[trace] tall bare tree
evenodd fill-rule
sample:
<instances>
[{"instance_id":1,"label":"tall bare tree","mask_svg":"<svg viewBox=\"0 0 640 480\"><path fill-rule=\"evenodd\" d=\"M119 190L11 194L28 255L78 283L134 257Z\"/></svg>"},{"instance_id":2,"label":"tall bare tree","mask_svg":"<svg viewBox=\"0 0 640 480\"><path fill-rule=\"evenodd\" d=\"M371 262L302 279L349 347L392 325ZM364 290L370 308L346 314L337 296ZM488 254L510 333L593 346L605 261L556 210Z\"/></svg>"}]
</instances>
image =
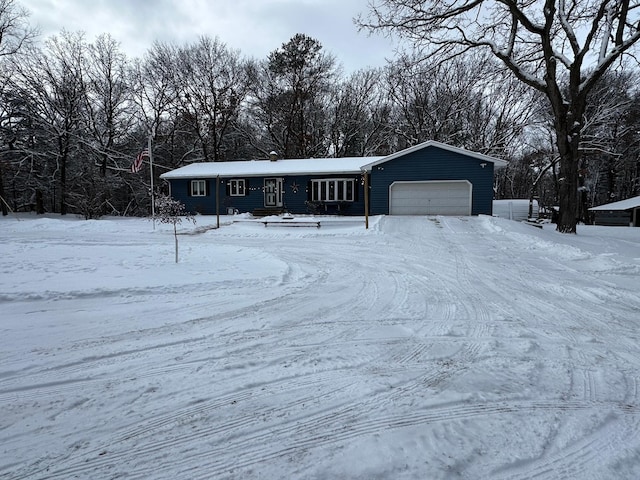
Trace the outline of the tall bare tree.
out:
<instances>
[{"instance_id":1,"label":"tall bare tree","mask_svg":"<svg viewBox=\"0 0 640 480\"><path fill-rule=\"evenodd\" d=\"M175 81L177 64L177 47L166 43L155 42L150 50L145 54L143 59L134 60L130 74L130 79L137 120L135 127L130 131L132 154L132 158L146 146L148 138L152 137L154 172L154 188L161 184L158 178L164 168L170 169L181 165L183 159L196 153L196 141L180 142L181 149L175 150L179 114L177 105L178 89ZM151 211L150 192L151 187L148 175L136 175L130 180L132 193L132 210L139 213Z\"/></svg>"},{"instance_id":2,"label":"tall bare tree","mask_svg":"<svg viewBox=\"0 0 640 480\"><path fill-rule=\"evenodd\" d=\"M634 196L640 191L640 178L638 174L640 142L640 108L638 104L640 75L638 71L629 70L618 72L610 72L603 76L591 93L586 115L588 122L585 126L583 137L584 159L585 187L582 192L585 202L597 205Z\"/></svg>"},{"instance_id":3,"label":"tall bare tree","mask_svg":"<svg viewBox=\"0 0 640 480\"><path fill-rule=\"evenodd\" d=\"M28 11L23 8L14 0L0 0L0 57L10 56L17 53L34 39L37 33L36 29L30 26L27 20L29 15Z\"/></svg>"},{"instance_id":4,"label":"tall bare tree","mask_svg":"<svg viewBox=\"0 0 640 480\"><path fill-rule=\"evenodd\" d=\"M74 199L75 210L88 218L96 218L107 213L120 213L126 209L128 193L126 186L126 169L130 164L132 156L128 147L129 134L133 129L135 122L132 95L128 74L129 65L126 57L115 40L108 33L97 37L94 43L88 45L85 54L85 84L86 88L85 103L81 110L80 139L80 146L84 159L79 167L81 173L75 180L71 194Z\"/></svg>"},{"instance_id":5,"label":"tall bare tree","mask_svg":"<svg viewBox=\"0 0 640 480\"><path fill-rule=\"evenodd\" d=\"M176 72L179 92L178 99L183 118L192 132L199 140L204 161L225 161L224 148L226 138L231 132L234 121L237 117L242 103L246 97L248 86L247 73L239 52L230 49L217 38L202 37L198 42L179 50Z\"/></svg>"},{"instance_id":6,"label":"tall bare tree","mask_svg":"<svg viewBox=\"0 0 640 480\"><path fill-rule=\"evenodd\" d=\"M177 63L177 47L164 43L156 42L146 54L143 60L137 59L132 67L131 80L134 100L138 114L139 123L143 129L143 136L140 140L146 140L147 134L159 135L167 121L175 121L176 113L176 101L178 94L178 89L175 82Z\"/></svg>"},{"instance_id":7,"label":"tall bare tree","mask_svg":"<svg viewBox=\"0 0 640 480\"><path fill-rule=\"evenodd\" d=\"M560 213L557 230L564 233L575 233L577 222L581 141L588 96L601 76L608 70L640 40L640 5L634 0L372 0L369 17L360 17L358 21L363 28L393 32L407 39L425 54L437 55L446 60L474 49L486 49L498 59L521 81L532 88L544 93L549 102L553 117L556 142L560 158Z\"/></svg>"},{"instance_id":8,"label":"tall bare tree","mask_svg":"<svg viewBox=\"0 0 640 480\"><path fill-rule=\"evenodd\" d=\"M89 146L93 157L97 160L101 176L105 178L108 168L119 171L123 165L120 150L116 147L125 141L134 123L134 113L131 88L128 76L129 65L126 56L121 50L114 38L106 33L97 37L94 43L88 46L86 79L87 87L87 103L84 112L83 124L87 134L86 142Z\"/></svg>"},{"instance_id":9,"label":"tall bare tree","mask_svg":"<svg viewBox=\"0 0 640 480\"><path fill-rule=\"evenodd\" d=\"M381 145L389 145L392 133L389 128L390 123L387 118L390 113L390 107L382 89L380 80L382 72L378 69L367 69L355 72L336 86L333 93L333 98L328 109L330 120L330 130L331 154L337 157L366 156L378 153Z\"/></svg>"},{"instance_id":10,"label":"tall bare tree","mask_svg":"<svg viewBox=\"0 0 640 480\"><path fill-rule=\"evenodd\" d=\"M384 76L386 90L394 108L395 130L399 136L397 148L403 148L428 140L434 140L504 158L512 153L515 141L532 121L532 108L531 95L517 80L506 77L496 66L494 61L485 55L453 58L450 62L432 64L428 61L421 61L414 56L403 57L387 66Z\"/></svg>"},{"instance_id":11,"label":"tall bare tree","mask_svg":"<svg viewBox=\"0 0 640 480\"><path fill-rule=\"evenodd\" d=\"M0 116L0 210L5 217L8 213L7 202L4 186L4 169L5 158L14 154L16 138L14 127L16 120L13 109L9 106L13 103L8 97L15 97L12 92L7 90L12 70L8 65L7 59L17 54L34 39L36 32L28 23L28 12L13 0L0 0L0 93L1 97Z\"/></svg>"},{"instance_id":12,"label":"tall bare tree","mask_svg":"<svg viewBox=\"0 0 640 480\"><path fill-rule=\"evenodd\" d=\"M46 41L44 50L33 50L19 62L13 62L16 88L24 98L29 98L30 118L39 128L44 142L48 144L46 151L41 152L44 164L42 172L47 178L49 194L58 202L58 206L53 208L63 215L67 213L69 205L69 176L80 175L75 169L78 165L72 162L78 154L77 149L80 138L79 129L86 101L85 64L87 46L81 33L64 32L59 36L52 36Z\"/></svg>"}]
</instances>

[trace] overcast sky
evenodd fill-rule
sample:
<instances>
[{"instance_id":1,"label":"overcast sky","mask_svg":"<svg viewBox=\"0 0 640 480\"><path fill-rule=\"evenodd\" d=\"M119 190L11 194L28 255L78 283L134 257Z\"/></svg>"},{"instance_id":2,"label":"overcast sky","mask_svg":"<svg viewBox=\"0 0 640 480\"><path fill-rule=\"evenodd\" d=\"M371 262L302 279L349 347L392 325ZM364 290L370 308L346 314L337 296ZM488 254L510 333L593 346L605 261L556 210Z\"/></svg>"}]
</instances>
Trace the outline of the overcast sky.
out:
<instances>
[{"instance_id":1,"label":"overcast sky","mask_svg":"<svg viewBox=\"0 0 640 480\"><path fill-rule=\"evenodd\" d=\"M334 55L348 73L367 66L383 66L386 58L394 56L392 42L381 35L370 36L365 32L359 32L353 20L359 13L367 13L367 0L18 0L30 13L30 23L40 29L42 39L58 34L63 30L85 32L87 41L92 42L100 33L109 33L120 43L123 51L131 57L142 56L155 39L181 45L196 41L201 36L217 37L230 48L240 50L245 56L263 59L297 33L304 33L320 41L326 52Z\"/></svg>"}]
</instances>

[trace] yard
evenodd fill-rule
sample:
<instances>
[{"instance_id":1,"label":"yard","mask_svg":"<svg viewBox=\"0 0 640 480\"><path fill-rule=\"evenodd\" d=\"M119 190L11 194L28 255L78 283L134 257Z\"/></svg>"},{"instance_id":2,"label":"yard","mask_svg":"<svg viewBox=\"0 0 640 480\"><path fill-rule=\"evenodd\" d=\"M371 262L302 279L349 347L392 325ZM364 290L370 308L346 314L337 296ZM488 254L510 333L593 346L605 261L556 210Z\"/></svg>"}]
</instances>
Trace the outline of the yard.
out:
<instances>
[{"instance_id":1,"label":"yard","mask_svg":"<svg viewBox=\"0 0 640 480\"><path fill-rule=\"evenodd\" d=\"M140 219L80 220L73 218L23 216L0 218L0 476L4 479L187 479L373 479L559 479L640 479L640 228L583 227L573 236L493 217L373 217L368 231L361 218L320 218L321 228L272 228L248 219L207 231L214 217L198 216L196 225L183 224L180 233L180 263L174 264L172 227Z\"/></svg>"}]
</instances>

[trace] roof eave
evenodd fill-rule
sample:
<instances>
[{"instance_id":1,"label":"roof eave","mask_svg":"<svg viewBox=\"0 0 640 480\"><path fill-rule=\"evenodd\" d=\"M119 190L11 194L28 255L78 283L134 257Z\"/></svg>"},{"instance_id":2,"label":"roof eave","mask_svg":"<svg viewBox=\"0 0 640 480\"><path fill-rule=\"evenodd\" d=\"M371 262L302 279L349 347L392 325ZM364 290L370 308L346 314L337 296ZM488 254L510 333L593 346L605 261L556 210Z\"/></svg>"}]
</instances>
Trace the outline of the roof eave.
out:
<instances>
[{"instance_id":1,"label":"roof eave","mask_svg":"<svg viewBox=\"0 0 640 480\"><path fill-rule=\"evenodd\" d=\"M618 201L589 208L589 210L598 211L623 211L632 210L636 208L640 208L640 196L636 196L628 199Z\"/></svg>"},{"instance_id":2,"label":"roof eave","mask_svg":"<svg viewBox=\"0 0 640 480\"><path fill-rule=\"evenodd\" d=\"M479 160L493 163L496 168L504 167L509 163L504 160L495 158L490 156L456 147L432 140L430 140L425 142L392 154L370 163L362 166L361 171L370 172L373 167L397 158L414 152L432 146L474 158Z\"/></svg>"},{"instance_id":3,"label":"roof eave","mask_svg":"<svg viewBox=\"0 0 640 480\"><path fill-rule=\"evenodd\" d=\"M160 178L167 180L194 179L192 178L204 179L227 178L235 178L239 177L244 178L255 178L285 176L307 175L311 176L328 175L353 175L362 173L360 169L350 169L352 170L332 171L286 172L269 172L257 173L253 172L249 173L244 173L240 172L236 173L215 173L201 174L201 175L194 173L191 174L187 173L175 175L171 175L171 172L167 172L159 176Z\"/></svg>"}]
</instances>

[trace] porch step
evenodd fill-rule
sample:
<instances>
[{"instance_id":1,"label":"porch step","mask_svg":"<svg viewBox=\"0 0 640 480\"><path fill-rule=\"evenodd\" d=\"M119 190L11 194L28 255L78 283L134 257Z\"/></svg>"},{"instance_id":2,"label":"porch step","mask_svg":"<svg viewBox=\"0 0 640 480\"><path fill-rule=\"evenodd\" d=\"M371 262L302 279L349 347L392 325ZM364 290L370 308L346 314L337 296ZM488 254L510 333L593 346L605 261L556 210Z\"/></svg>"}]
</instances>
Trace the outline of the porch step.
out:
<instances>
[{"instance_id":1,"label":"porch step","mask_svg":"<svg viewBox=\"0 0 640 480\"><path fill-rule=\"evenodd\" d=\"M274 208L257 208L253 210L252 215L255 217L263 217L273 215L279 215L285 212L283 208L272 207Z\"/></svg>"}]
</instances>

